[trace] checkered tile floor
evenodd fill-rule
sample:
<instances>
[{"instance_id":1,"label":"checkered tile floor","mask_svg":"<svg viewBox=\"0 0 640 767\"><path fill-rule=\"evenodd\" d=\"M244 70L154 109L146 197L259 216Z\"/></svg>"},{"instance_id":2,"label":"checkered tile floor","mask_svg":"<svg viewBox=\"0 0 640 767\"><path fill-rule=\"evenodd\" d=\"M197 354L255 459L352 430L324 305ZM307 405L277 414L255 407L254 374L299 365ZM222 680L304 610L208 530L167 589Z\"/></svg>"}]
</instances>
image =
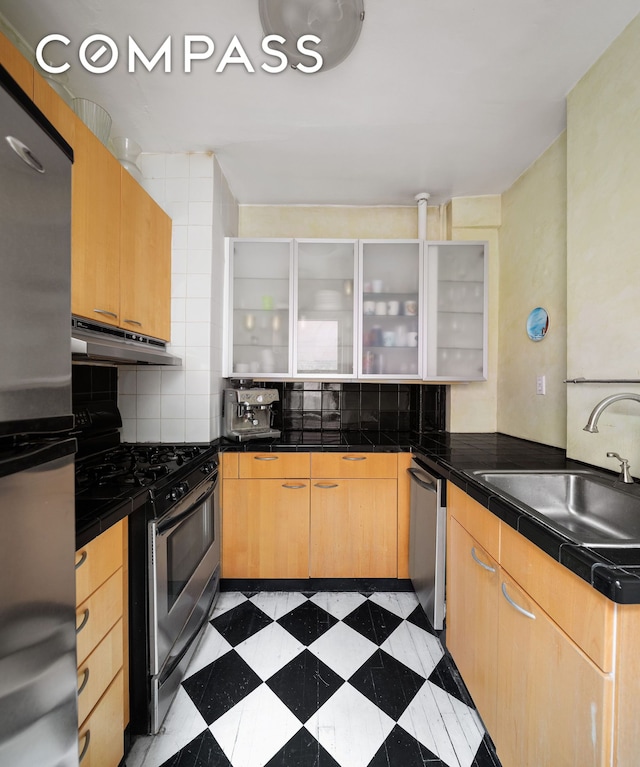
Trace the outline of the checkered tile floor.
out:
<instances>
[{"instance_id":1,"label":"checkered tile floor","mask_svg":"<svg viewBox=\"0 0 640 767\"><path fill-rule=\"evenodd\" d=\"M159 736L137 740L125 764L131 767L501 767L477 715L460 685L458 674L430 627L413 593L321 593L262 592L251 595L229 592L221 594L212 620L205 633Z\"/></svg>"}]
</instances>

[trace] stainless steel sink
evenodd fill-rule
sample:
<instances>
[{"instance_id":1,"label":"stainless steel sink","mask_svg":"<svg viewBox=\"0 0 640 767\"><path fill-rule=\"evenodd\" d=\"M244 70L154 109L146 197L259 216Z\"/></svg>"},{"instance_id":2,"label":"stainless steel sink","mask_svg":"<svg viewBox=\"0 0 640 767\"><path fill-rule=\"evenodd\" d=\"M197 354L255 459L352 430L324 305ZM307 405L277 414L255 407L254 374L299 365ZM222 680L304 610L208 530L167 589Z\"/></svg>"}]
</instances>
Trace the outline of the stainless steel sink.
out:
<instances>
[{"instance_id":1,"label":"stainless steel sink","mask_svg":"<svg viewBox=\"0 0 640 767\"><path fill-rule=\"evenodd\" d=\"M589 471L544 471L493 470L489 471L470 471L466 473L491 491L502 496L576 543L593 547L630 547L640 545L640 495L632 492L604 475Z\"/></svg>"}]
</instances>

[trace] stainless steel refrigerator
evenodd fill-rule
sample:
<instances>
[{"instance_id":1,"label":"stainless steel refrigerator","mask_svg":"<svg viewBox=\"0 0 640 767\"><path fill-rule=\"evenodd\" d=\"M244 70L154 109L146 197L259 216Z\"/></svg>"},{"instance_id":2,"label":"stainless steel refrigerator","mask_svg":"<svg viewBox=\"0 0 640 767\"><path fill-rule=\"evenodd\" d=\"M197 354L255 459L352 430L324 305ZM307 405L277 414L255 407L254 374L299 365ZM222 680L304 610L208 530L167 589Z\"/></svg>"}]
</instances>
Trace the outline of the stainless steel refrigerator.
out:
<instances>
[{"instance_id":1,"label":"stainless steel refrigerator","mask_svg":"<svg viewBox=\"0 0 640 767\"><path fill-rule=\"evenodd\" d=\"M71 405L70 304L70 236L71 150L0 66L0 767L77 767L77 680L75 646L75 588L74 439L68 435L73 425Z\"/></svg>"}]
</instances>

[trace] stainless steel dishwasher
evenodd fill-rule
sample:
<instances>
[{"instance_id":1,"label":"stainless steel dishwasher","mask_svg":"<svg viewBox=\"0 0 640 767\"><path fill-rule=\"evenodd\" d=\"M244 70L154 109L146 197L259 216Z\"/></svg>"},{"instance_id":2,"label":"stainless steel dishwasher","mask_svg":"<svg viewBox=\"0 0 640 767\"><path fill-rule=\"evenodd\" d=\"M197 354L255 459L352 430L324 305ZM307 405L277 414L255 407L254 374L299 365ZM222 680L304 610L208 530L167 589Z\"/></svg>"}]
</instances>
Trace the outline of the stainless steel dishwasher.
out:
<instances>
[{"instance_id":1,"label":"stainless steel dishwasher","mask_svg":"<svg viewBox=\"0 0 640 767\"><path fill-rule=\"evenodd\" d=\"M446 512L445 485L441 478L433 475L418 460L413 459L411 465L407 470L411 478L410 505L410 538L409 569L410 577L419 600L434 630L442 630L444 625L445 607Z\"/></svg>"}]
</instances>

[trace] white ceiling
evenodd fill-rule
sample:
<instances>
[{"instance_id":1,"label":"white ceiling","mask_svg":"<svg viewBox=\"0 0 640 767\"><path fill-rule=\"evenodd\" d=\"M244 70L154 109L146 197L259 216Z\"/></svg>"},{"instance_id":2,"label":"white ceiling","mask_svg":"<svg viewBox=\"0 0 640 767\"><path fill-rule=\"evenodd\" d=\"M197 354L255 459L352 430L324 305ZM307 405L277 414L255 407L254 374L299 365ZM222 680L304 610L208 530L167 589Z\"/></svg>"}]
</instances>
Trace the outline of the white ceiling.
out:
<instances>
[{"instance_id":1,"label":"white ceiling","mask_svg":"<svg viewBox=\"0 0 640 767\"><path fill-rule=\"evenodd\" d=\"M640 10L639 0L364 0L366 15L360 40L348 60L332 70L308 76L289 69L278 75L260 70L261 62L273 63L262 52L257 0L36 0L0 0L0 12L33 47L45 35L56 31L72 39L68 88L103 105L113 117L112 136L129 136L149 152L214 151L238 201L244 204L412 204L416 192L429 191L434 204L455 196L502 193L544 150L565 127L565 97L573 86ZM80 42L97 31L114 38L122 54L115 69L103 75L88 74L75 59ZM169 34L173 42L173 72L126 72L126 42L129 34L150 56ZM217 49L208 62L195 62L189 75L182 70L183 34L210 35ZM237 63L216 74L222 53L235 33L257 70L252 75Z\"/></svg>"}]
</instances>

